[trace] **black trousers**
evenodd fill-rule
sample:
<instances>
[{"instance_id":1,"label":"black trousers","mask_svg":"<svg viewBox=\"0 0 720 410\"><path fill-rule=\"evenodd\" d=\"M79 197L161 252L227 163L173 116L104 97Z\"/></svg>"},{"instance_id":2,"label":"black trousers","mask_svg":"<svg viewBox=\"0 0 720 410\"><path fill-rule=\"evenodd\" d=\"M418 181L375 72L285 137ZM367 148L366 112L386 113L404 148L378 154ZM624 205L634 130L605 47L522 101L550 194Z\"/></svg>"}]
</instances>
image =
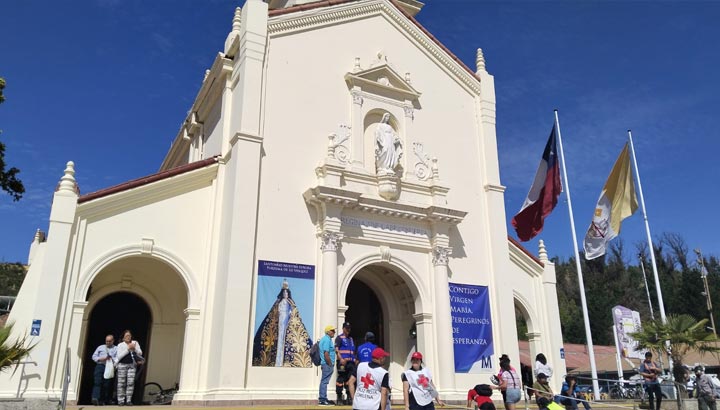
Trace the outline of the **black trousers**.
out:
<instances>
[{"instance_id":1,"label":"black trousers","mask_svg":"<svg viewBox=\"0 0 720 410\"><path fill-rule=\"evenodd\" d=\"M645 387L648 394L649 406L649 410L656 410L654 409L660 410L661 406L662 396L660 385L658 382L654 384L647 384ZM654 407L655 401L657 403Z\"/></svg>"}]
</instances>

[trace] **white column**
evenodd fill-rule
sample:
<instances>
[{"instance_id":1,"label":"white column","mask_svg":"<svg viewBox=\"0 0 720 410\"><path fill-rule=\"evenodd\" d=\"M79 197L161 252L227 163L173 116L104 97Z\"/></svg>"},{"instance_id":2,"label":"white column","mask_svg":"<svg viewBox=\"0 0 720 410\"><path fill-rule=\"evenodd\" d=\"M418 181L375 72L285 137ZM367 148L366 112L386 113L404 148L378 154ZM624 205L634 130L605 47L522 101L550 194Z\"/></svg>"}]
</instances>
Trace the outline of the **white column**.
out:
<instances>
[{"instance_id":1,"label":"white column","mask_svg":"<svg viewBox=\"0 0 720 410\"><path fill-rule=\"evenodd\" d=\"M433 258L435 289L435 317L437 344L437 355L439 383L440 389L445 391L454 390L455 386L454 351L452 335L452 330L449 289L448 280L448 262L451 252L451 248L436 245L433 249Z\"/></svg>"},{"instance_id":2,"label":"white column","mask_svg":"<svg viewBox=\"0 0 720 410\"><path fill-rule=\"evenodd\" d=\"M72 381L69 386L68 396L68 400L77 400L79 391L81 372L83 361L91 359L83 357L81 338L83 323L83 319L88 302L82 301L77 301L73 303L68 344L71 350L71 373ZM61 384L60 389L63 389Z\"/></svg>"},{"instance_id":3,"label":"white column","mask_svg":"<svg viewBox=\"0 0 720 410\"><path fill-rule=\"evenodd\" d=\"M322 265L321 290L319 297L321 302L320 311L320 330L329 324L337 325L338 315L338 279L337 252L339 249L341 236L339 232L324 231L321 236Z\"/></svg>"},{"instance_id":4,"label":"white column","mask_svg":"<svg viewBox=\"0 0 720 410\"><path fill-rule=\"evenodd\" d=\"M182 360L181 365L179 385L180 390L176 396L189 395L195 393L198 389L199 377L198 367L202 365L199 361L200 355L200 350L199 341L201 336L200 315L200 309L188 308L184 310L186 320L185 325L183 349L181 354ZM193 400L187 396L186 400Z\"/></svg>"}]
</instances>

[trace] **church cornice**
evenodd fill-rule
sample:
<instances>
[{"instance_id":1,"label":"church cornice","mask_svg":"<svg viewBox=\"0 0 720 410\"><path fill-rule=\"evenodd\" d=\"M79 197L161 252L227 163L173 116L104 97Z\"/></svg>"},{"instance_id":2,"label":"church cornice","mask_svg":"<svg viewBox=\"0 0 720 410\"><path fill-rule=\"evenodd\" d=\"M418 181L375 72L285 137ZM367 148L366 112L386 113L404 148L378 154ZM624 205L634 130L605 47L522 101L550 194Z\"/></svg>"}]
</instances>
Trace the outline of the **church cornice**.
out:
<instances>
[{"instance_id":1,"label":"church cornice","mask_svg":"<svg viewBox=\"0 0 720 410\"><path fill-rule=\"evenodd\" d=\"M408 34L423 49L447 70L465 87L480 96L480 80L473 71L466 66L463 62L441 43L413 17L404 10L393 0L346 1L324 1L308 4L291 11L287 10L270 11L270 19L268 23L268 34L272 36L283 35L302 30L306 30L379 15L384 17Z\"/></svg>"},{"instance_id":2,"label":"church cornice","mask_svg":"<svg viewBox=\"0 0 720 410\"><path fill-rule=\"evenodd\" d=\"M313 204L333 205L361 212L370 215L376 215L422 222L441 222L455 225L461 223L468 212L432 205L425 206L375 198L365 196L361 193L328 186L317 186L307 190L303 195L306 201Z\"/></svg>"}]
</instances>

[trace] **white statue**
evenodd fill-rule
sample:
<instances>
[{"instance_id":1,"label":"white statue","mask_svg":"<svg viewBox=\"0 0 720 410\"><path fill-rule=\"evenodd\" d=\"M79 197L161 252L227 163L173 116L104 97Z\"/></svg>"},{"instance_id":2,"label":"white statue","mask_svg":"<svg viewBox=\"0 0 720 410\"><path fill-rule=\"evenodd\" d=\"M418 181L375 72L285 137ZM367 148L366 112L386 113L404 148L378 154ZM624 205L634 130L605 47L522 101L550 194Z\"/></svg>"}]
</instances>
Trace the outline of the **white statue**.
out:
<instances>
[{"instance_id":1,"label":"white statue","mask_svg":"<svg viewBox=\"0 0 720 410\"><path fill-rule=\"evenodd\" d=\"M390 175L395 174L395 170L402 155L402 145L399 138L389 123L390 113L385 113L382 118L381 122L377 124L375 132L376 150L375 148L376 160L376 168L378 175Z\"/></svg>"}]
</instances>

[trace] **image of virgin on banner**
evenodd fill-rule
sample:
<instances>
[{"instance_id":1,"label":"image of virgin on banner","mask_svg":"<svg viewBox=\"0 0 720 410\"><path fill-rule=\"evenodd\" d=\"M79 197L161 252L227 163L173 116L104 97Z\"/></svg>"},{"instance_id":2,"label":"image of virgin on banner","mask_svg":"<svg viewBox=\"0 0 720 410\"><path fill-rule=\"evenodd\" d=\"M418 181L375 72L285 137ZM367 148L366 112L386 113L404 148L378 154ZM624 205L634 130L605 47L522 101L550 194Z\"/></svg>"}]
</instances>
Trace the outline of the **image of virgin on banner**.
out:
<instances>
[{"instance_id":1,"label":"image of virgin on banner","mask_svg":"<svg viewBox=\"0 0 720 410\"><path fill-rule=\"evenodd\" d=\"M276 367L312 367L309 351L312 344L313 303L314 287L314 266L261 260L259 263L255 326L256 330L253 345L253 366Z\"/></svg>"},{"instance_id":2,"label":"image of virgin on banner","mask_svg":"<svg viewBox=\"0 0 720 410\"><path fill-rule=\"evenodd\" d=\"M488 287L484 286L450 283L449 288L454 351L455 371L459 373L493 373L492 363L493 343L492 327Z\"/></svg>"}]
</instances>

